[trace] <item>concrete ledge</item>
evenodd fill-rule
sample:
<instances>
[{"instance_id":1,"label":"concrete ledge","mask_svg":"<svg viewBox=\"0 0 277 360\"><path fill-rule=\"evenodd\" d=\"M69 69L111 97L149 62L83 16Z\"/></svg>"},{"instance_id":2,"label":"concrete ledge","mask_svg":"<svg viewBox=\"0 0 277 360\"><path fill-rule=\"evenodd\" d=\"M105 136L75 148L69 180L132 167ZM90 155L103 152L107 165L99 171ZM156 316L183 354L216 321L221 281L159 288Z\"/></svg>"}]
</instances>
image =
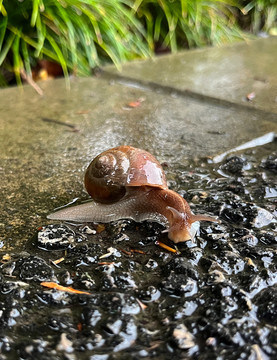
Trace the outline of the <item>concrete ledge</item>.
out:
<instances>
[{"instance_id":1,"label":"concrete ledge","mask_svg":"<svg viewBox=\"0 0 277 360\"><path fill-rule=\"evenodd\" d=\"M170 162L172 173L194 156L210 156L223 152L268 132L277 131L277 124L275 120L276 106L274 91L277 79L276 72L276 39L254 41L251 45L240 44L220 49L211 48L162 57L154 61L130 63L124 67L121 77L132 76L137 82L158 81L158 88L137 86L128 80L120 81L115 76L117 70L108 70L113 75L96 78L71 79L71 90L66 90L64 80L47 81L40 84L44 92L44 97L37 95L31 87L1 89L0 106L1 115L0 132L0 160L1 182L0 222L1 238L6 250L10 246L21 246L46 219L46 215L55 207L70 201L76 197L87 198L82 183L84 168L95 155L105 149L122 144L129 144L146 149L156 155L159 160ZM258 83L262 83L260 92L252 103L245 106L239 100ZM206 95L201 99L202 94L220 97L227 105L208 101ZM182 92L189 87L200 96L196 98L185 96ZM139 106L131 108L128 104L139 99ZM230 96L235 106L228 106ZM170 84L170 92L162 88ZM267 81L253 80L260 76ZM249 110L247 106L257 106L254 110Z\"/></svg>"}]
</instances>

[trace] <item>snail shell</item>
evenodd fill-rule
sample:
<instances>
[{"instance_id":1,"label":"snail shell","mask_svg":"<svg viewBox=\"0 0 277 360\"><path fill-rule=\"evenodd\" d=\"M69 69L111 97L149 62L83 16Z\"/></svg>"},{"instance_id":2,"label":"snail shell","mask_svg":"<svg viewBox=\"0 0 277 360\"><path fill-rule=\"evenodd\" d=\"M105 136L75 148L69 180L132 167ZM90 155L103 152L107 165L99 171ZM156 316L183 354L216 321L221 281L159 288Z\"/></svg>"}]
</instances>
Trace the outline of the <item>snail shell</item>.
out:
<instances>
[{"instance_id":1,"label":"snail shell","mask_svg":"<svg viewBox=\"0 0 277 360\"><path fill-rule=\"evenodd\" d=\"M106 151L97 156L90 164L86 170L84 183L87 191L94 200L98 202L107 204L116 202L122 198L126 193L126 188L131 187L149 186L163 189L167 189L166 178L164 172L156 158L148 152L129 146L120 146Z\"/></svg>"}]
</instances>

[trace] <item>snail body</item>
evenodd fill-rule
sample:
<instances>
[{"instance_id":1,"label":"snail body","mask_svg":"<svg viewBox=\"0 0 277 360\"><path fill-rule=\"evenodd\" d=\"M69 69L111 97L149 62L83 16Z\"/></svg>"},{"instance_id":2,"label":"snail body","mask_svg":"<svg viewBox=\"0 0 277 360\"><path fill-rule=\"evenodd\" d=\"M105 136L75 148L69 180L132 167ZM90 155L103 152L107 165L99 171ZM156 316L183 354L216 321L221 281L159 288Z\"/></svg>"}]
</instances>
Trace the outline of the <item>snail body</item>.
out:
<instances>
[{"instance_id":1,"label":"snail body","mask_svg":"<svg viewBox=\"0 0 277 360\"><path fill-rule=\"evenodd\" d=\"M62 220L82 222L101 222L105 223L122 219L130 219L140 222L145 220L154 221L166 226L169 238L176 243L194 238L196 230L193 224L202 221L218 221L214 217L203 215L194 215L185 199L177 193L168 188L164 171L155 157L146 151L129 146L120 146L115 148L105 151L92 160L86 171L84 180L87 191L94 200L90 202L60 210L49 215L48 218L54 220Z\"/></svg>"}]
</instances>

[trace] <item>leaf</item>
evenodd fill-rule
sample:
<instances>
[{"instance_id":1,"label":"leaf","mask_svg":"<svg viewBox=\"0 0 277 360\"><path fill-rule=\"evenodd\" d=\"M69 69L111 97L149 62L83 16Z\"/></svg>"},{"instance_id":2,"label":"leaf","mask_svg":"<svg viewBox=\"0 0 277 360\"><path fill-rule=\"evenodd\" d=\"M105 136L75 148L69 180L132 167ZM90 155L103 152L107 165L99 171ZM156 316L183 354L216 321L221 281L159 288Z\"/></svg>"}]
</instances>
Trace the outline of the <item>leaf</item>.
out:
<instances>
[{"instance_id":1,"label":"leaf","mask_svg":"<svg viewBox=\"0 0 277 360\"><path fill-rule=\"evenodd\" d=\"M6 17L7 15L7 13L3 4L3 0L0 0L0 13L4 14L2 15Z\"/></svg>"},{"instance_id":2,"label":"leaf","mask_svg":"<svg viewBox=\"0 0 277 360\"><path fill-rule=\"evenodd\" d=\"M44 43L46 35L46 27L44 23L42 21L41 23L41 18L40 15L37 19L36 25L37 29L38 41L36 46L35 57L38 57L40 54L44 45Z\"/></svg>"},{"instance_id":3,"label":"leaf","mask_svg":"<svg viewBox=\"0 0 277 360\"><path fill-rule=\"evenodd\" d=\"M10 33L6 41L5 45L2 50L0 54L0 66L1 66L5 59L12 45L15 38L15 34Z\"/></svg>"},{"instance_id":4,"label":"leaf","mask_svg":"<svg viewBox=\"0 0 277 360\"><path fill-rule=\"evenodd\" d=\"M128 107L131 108L136 108L140 106L143 100L144 99L137 99L139 100L132 101L128 103Z\"/></svg>"},{"instance_id":5,"label":"leaf","mask_svg":"<svg viewBox=\"0 0 277 360\"><path fill-rule=\"evenodd\" d=\"M31 26L34 27L36 23L38 15L39 7L40 0L33 0L33 9L31 19Z\"/></svg>"},{"instance_id":6,"label":"leaf","mask_svg":"<svg viewBox=\"0 0 277 360\"><path fill-rule=\"evenodd\" d=\"M26 71L26 73L29 77L32 74L30 62L30 57L27 46L26 42L23 39L21 42L21 46L23 58Z\"/></svg>"},{"instance_id":7,"label":"leaf","mask_svg":"<svg viewBox=\"0 0 277 360\"><path fill-rule=\"evenodd\" d=\"M180 254L179 250L177 250L173 248L172 248L167 245L163 243L158 240L157 242L156 240L156 244L161 247L173 253Z\"/></svg>"},{"instance_id":8,"label":"leaf","mask_svg":"<svg viewBox=\"0 0 277 360\"><path fill-rule=\"evenodd\" d=\"M6 31L7 27L8 19L7 17L3 17L5 18L1 20L0 27L0 50L1 50L4 38L5 38Z\"/></svg>"},{"instance_id":9,"label":"leaf","mask_svg":"<svg viewBox=\"0 0 277 360\"><path fill-rule=\"evenodd\" d=\"M13 58L13 65L14 73L16 78L17 84L21 84L21 79L20 72L23 67L22 60L20 54L19 48L20 42L20 34L16 36L14 41L13 42L12 46Z\"/></svg>"},{"instance_id":10,"label":"leaf","mask_svg":"<svg viewBox=\"0 0 277 360\"><path fill-rule=\"evenodd\" d=\"M46 37L47 39L50 43L53 49L57 55L60 65L61 65L66 79L68 79L68 74L67 63L63 55L63 54L54 38L48 34ZM69 81L67 85L69 86Z\"/></svg>"},{"instance_id":11,"label":"leaf","mask_svg":"<svg viewBox=\"0 0 277 360\"><path fill-rule=\"evenodd\" d=\"M77 294L82 294L91 295L91 293L79 290L74 289L70 287L65 287L58 284L54 282L42 282L39 284L45 287L56 289L56 290L61 291Z\"/></svg>"}]
</instances>

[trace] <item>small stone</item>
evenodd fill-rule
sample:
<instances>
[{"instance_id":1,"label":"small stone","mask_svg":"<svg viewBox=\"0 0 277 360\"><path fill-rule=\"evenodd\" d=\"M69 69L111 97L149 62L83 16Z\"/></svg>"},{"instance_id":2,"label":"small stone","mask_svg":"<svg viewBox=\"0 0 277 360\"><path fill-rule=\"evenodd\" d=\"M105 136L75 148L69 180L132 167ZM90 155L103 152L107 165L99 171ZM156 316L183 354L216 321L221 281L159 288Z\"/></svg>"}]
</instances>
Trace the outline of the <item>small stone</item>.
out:
<instances>
[{"instance_id":1,"label":"small stone","mask_svg":"<svg viewBox=\"0 0 277 360\"><path fill-rule=\"evenodd\" d=\"M269 155L263 162L262 160L262 167L263 167L269 170L276 172L277 170L277 153Z\"/></svg>"},{"instance_id":2,"label":"small stone","mask_svg":"<svg viewBox=\"0 0 277 360\"><path fill-rule=\"evenodd\" d=\"M149 269L153 269L152 270L158 267L158 263L154 260L150 258L146 264L145 266Z\"/></svg>"},{"instance_id":3,"label":"small stone","mask_svg":"<svg viewBox=\"0 0 277 360\"><path fill-rule=\"evenodd\" d=\"M261 350L260 346L256 344L255 344L251 346L252 350L251 352L254 356L253 357L255 360L263 360L268 358L265 353ZM252 355L251 358L252 359Z\"/></svg>"},{"instance_id":4,"label":"small stone","mask_svg":"<svg viewBox=\"0 0 277 360\"><path fill-rule=\"evenodd\" d=\"M107 250L108 252L100 256L99 259L103 259L111 256L112 255L116 256L117 257L121 257L121 255L119 251L116 248L110 247Z\"/></svg>"},{"instance_id":5,"label":"small stone","mask_svg":"<svg viewBox=\"0 0 277 360\"><path fill-rule=\"evenodd\" d=\"M277 318L277 289L274 287L269 287L269 288L262 290L259 295L256 296L254 300L255 300L255 305L258 305L258 309L257 313L259 319L273 325L276 324Z\"/></svg>"},{"instance_id":6,"label":"small stone","mask_svg":"<svg viewBox=\"0 0 277 360\"><path fill-rule=\"evenodd\" d=\"M261 228L266 226L272 223L276 223L276 219L274 215L265 209L258 207L257 208L257 214L252 223L256 228Z\"/></svg>"},{"instance_id":7,"label":"small stone","mask_svg":"<svg viewBox=\"0 0 277 360\"><path fill-rule=\"evenodd\" d=\"M212 337L210 337L206 339L206 345L208 346L215 347L216 345L216 338Z\"/></svg>"},{"instance_id":8,"label":"small stone","mask_svg":"<svg viewBox=\"0 0 277 360\"><path fill-rule=\"evenodd\" d=\"M107 323L107 327L111 333L116 335L119 334L120 331L122 326L122 321L119 319L117 320L113 323Z\"/></svg>"},{"instance_id":9,"label":"small stone","mask_svg":"<svg viewBox=\"0 0 277 360\"><path fill-rule=\"evenodd\" d=\"M232 157L227 158L226 162L222 165L221 164L221 169L228 172L232 174L240 174L242 171L245 164L245 160L240 157L236 156L232 156Z\"/></svg>"},{"instance_id":10,"label":"small stone","mask_svg":"<svg viewBox=\"0 0 277 360\"><path fill-rule=\"evenodd\" d=\"M68 339L66 334L62 332L59 344L57 346L57 350L59 351L63 351L68 353L72 353L73 351L74 350L72 345L73 345L72 341Z\"/></svg>"},{"instance_id":11,"label":"small stone","mask_svg":"<svg viewBox=\"0 0 277 360\"><path fill-rule=\"evenodd\" d=\"M113 243L117 244L123 241L128 241L129 239L129 237L125 234L123 234L121 235L115 239L114 238Z\"/></svg>"},{"instance_id":12,"label":"small stone","mask_svg":"<svg viewBox=\"0 0 277 360\"><path fill-rule=\"evenodd\" d=\"M92 355L89 359L90 360L107 360L109 357L109 355L105 354L94 354L96 355Z\"/></svg>"},{"instance_id":13,"label":"small stone","mask_svg":"<svg viewBox=\"0 0 277 360\"><path fill-rule=\"evenodd\" d=\"M17 262L16 267L16 271L18 268L20 279L24 281L26 280L47 281L55 281L55 277L53 269L47 264L45 260L37 256L30 256L21 259Z\"/></svg>"},{"instance_id":14,"label":"small stone","mask_svg":"<svg viewBox=\"0 0 277 360\"><path fill-rule=\"evenodd\" d=\"M68 226L60 224L56 224L54 225L50 225L42 227L38 234L38 246L44 249L50 250L53 249L63 249L71 247L77 243L86 239L84 235L78 234L78 235L71 229Z\"/></svg>"},{"instance_id":15,"label":"small stone","mask_svg":"<svg viewBox=\"0 0 277 360\"><path fill-rule=\"evenodd\" d=\"M97 233L95 229L91 229L90 227L86 225L86 227L85 225L82 229L82 232L86 234L90 235L94 234L93 235Z\"/></svg>"},{"instance_id":16,"label":"small stone","mask_svg":"<svg viewBox=\"0 0 277 360\"><path fill-rule=\"evenodd\" d=\"M211 278L211 282L214 283L222 283L226 281L226 279L222 271L216 270L216 269L212 271L209 274Z\"/></svg>"},{"instance_id":17,"label":"small stone","mask_svg":"<svg viewBox=\"0 0 277 360\"><path fill-rule=\"evenodd\" d=\"M195 346L194 338L193 336L188 330L185 325L181 324L180 323L173 331L173 336L175 341L180 349L188 349L194 346Z\"/></svg>"}]
</instances>

